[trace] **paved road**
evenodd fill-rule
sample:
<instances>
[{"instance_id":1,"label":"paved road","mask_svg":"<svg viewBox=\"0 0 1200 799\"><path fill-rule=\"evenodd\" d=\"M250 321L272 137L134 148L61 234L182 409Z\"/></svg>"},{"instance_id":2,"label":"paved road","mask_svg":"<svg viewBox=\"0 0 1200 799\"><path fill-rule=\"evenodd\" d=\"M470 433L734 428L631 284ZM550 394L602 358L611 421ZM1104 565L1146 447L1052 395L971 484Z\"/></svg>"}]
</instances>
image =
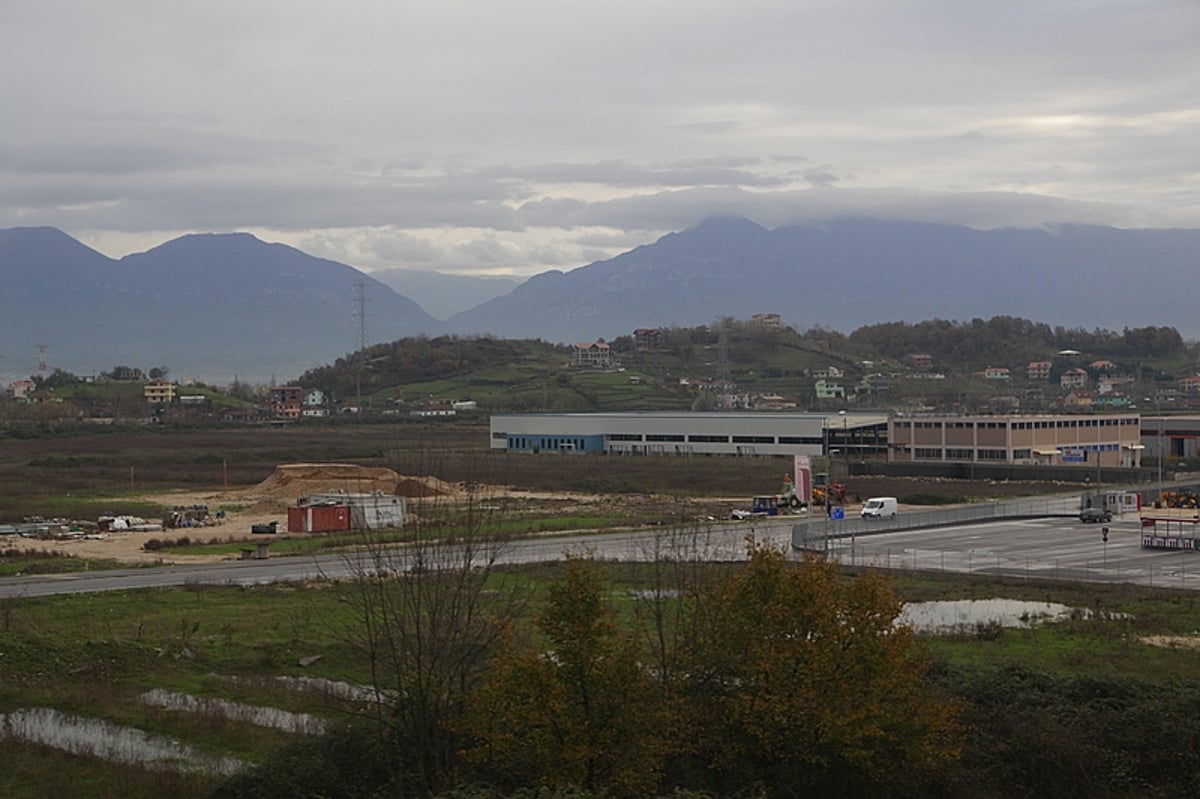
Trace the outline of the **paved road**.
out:
<instances>
[{"instance_id":1,"label":"paved road","mask_svg":"<svg viewBox=\"0 0 1200 799\"><path fill-rule=\"evenodd\" d=\"M1140 520L1134 515L1105 525L1109 531L1107 543L1103 538L1102 526L1064 518L1015 520L830 540L830 554L848 564L869 564L883 567L964 572L1024 577L1127 583L1200 590L1200 551L1142 549Z\"/></svg>"},{"instance_id":2,"label":"paved road","mask_svg":"<svg viewBox=\"0 0 1200 799\"><path fill-rule=\"evenodd\" d=\"M868 527L874 534L867 535L833 524L828 542L829 554L848 564L1045 578L1124 582L1200 590L1200 552L1142 550L1138 517L1116 518L1109 526L1109 541L1102 541L1101 526L1082 524L1072 516L1000 520L887 532L877 525ZM378 568L399 572L413 568L412 552L392 551L380 563L361 556L325 555L66 574L0 578L0 598L198 584L248 585L322 578L345 578ZM609 560L649 559L667 550L676 556L695 556L716 560L743 559L747 533L784 547L792 544L794 519L784 518L718 525L700 532L654 529L643 532L561 536L511 542L495 554L502 563L522 563L561 559L567 553L588 553ZM826 546L824 538L808 544Z\"/></svg>"}]
</instances>

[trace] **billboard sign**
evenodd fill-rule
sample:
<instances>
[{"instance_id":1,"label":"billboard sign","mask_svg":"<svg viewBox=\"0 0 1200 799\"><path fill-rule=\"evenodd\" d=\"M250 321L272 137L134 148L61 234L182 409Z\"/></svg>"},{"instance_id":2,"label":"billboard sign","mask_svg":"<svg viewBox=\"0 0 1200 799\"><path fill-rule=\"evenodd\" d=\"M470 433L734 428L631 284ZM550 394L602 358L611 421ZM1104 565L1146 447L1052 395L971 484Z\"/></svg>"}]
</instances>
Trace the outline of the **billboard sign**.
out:
<instances>
[{"instance_id":1,"label":"billboard sign","mask_svg":"<svg viewBox=\"0 0 1200 799\"><path fill-rule=\"evenodd\" d=\"M812 479L811 466L809 456L805 455L796 455L794 458L794 478L795 494L805 502L811 501Z\"/></svg>"},{"instance_id":2,"label":"billboard sign","mask_svg":"<svg viewBox=\"0 0 1200 799\"><path fill-rule=\"evenodd\" d=\"M1082 463L1086 462L1086 451L1080 448L1063 448L1060 452L1060 456L1063 463Z\"/></svg>"}]
</instances>

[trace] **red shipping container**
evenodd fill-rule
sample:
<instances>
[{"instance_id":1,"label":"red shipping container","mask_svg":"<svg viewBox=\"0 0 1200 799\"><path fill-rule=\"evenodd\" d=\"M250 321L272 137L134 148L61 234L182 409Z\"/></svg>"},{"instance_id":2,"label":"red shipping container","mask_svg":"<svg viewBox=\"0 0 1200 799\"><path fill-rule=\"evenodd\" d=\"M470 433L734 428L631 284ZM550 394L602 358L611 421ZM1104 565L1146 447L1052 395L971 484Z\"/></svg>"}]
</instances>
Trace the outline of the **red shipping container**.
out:
<instances>
[{"instance_id":1,"label":"red shipping container","mask_svg":"<svg viewBox=\"0 0 1200 799\"><path fill-rule=\"evenodd\" d=\"M342 505L316 505L310 506L293 507L288 509L288 530L294 532L308 532L312 533L350 531L350 510L348 506Z\"/></svg>"}]
</instances>

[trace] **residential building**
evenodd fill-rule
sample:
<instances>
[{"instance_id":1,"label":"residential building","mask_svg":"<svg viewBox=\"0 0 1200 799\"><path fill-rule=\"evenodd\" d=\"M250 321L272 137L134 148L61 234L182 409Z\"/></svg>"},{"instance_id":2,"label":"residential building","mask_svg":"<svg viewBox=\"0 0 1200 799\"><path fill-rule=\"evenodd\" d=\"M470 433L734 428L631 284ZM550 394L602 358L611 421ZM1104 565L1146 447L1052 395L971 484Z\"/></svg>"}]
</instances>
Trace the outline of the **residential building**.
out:
<instances>
[{"instance_id":1,"label":"residential building","mask_svg":"<svg viewBox=\"0 0 1200 799\"><path fill-rule=\"evenodd\" d=\"M662 347L664 340L664 332L662 328L640 328L635 330L633 334L635 349L639 351L654 350Z\"/></svg>"},{"instance_id":2,"label":"residential building","mask_svg":"<svg viewBox=\"0 0 1200 799\"><path fill-rule=\"evenodd\" d=\"M1200 394L1200 374L1193 374L1180 379L1176 382L1179 391L1185 394Z\"/></svg>"},{"instance_id":3,"label":"residential building","mask_svg":"<svg viewBox=\"0 0 1200 799\"><path fill-rule=\"evenodd\" d=\"M918 369L926 370L932 368L933 364L933 357L927 353L910 353L902 357L903 362L909 366Z\"/></svg>"},{"instance_id":4,"label":"residential building","mask_svg":"<svg viewBox=\"0 0 1200 799\"><path fill-rule=\"evenodd\" d=\"M1027 365L1026 372L1028 380L1044 380L1049 379L1052 367L1052 362L1048 361L1032 361Z\"/></svg>"},{"instance_id":5,"label":"residential building","mask_svg":"<svg viewBox=\"0 0 1200 799\"><path fill-rule=\"evenodd\" d=\"M269 404L271 416L276 419L293 420L300 418L304 394L304 390L299 386L290 385L274 387L271 390Z\"/></svg>"},{"instance_id":6,"label":"residential building","mask_svg":"<svg viewBox=\"0 0 1200 799\"><path fill-rule=\"evenodd\" d=\"M752 315L752 322L761 327L772 329L782 329L782 324L781 315L778 313L761 313Z\"/></svg>"},{"instance_id":7,"label":"residential building","mask_svg":"<svg viewBox=\"0 0 1200 799\"><path fill-rule=\"evenodd\" d=\"M36 388L35 381L28 379L20 379L12 382L8 389L8 393L11 398L21 401L27 401L31 399Z\"/></svg>"},{"instance_id":8,"label":"residential building","mask_svg":"<svg viewBox=\"0 0 1200 799\"><path fill-rule=\"evenodd\" d=\"M1067 409L1079 411L1088 409L1092 407L1094 399L1094 393L1086 389L1076 389L1069 392L1063 399L1062 406Z\"/></svg>"},{"instance_id":9,"label":"residential building","mask_svg":"<svg viewBox=\"0 0 1200 799\"><path fill-rule=\"evenodd\" d=\"M149 381L144 385L143 394L146 401L153 404L170 404L175 398L176 392L174 383L164 379L154 379Z\"/></svg>"},{"instance_id":10,"label":"residential building","mask_svg":"<svg viewBox=\"0 0 1200 799\"><path fill-rule=\"evenodd\" d=\"M1011 380L1011 375L1010 370L1006 367L996 367L988 366L983 373L983 377L988 380Z\"/></svg>"},{"instance_id":11,"label":"residential building","mask_svg":"<svg viewBox=\"0 0 1200 799\"><path fill-rule=\"evenodd\" d=\"M815 383L815 394L817 399L844 399L846 395L844 386L839 383L826 380L827 379L818 379Z\"/></svg>"},{"instance_id":12,"label":"residential building","mask_svg":"<svg viewBox=\"0 0 1200 799\"><path fill-rule=\"evenodd\" d=\"M1097 381L1097 394L1106 394L1111 393L1122 387L1131 386L1135 383L1134 377L1127 375L1101 375Z\"/></svg>"},{"instance_id":13,"label":"residential building","mask_svg":"<svg viewBox=\"0 0 1200 799\"><path fill-rule=\"evenodd\" d=\"M572 365L578 367L607 368L613 366L613 358L609 344L602 339L591 342L575 343L572 355Z\"/></svg>"},{"instance_id":14,"label":"residential building","mask_svg":"<svg viewBox=\"0 0 1200 799\"><path fill-rule=\"evenodd\" d=\"M1060 377L1060 387L1064 389L1068 389L1087 388L1089 381L1089 376L1086 370L1079 368L1074 368L1064 371Z\"/></svg>"}]
</instances>

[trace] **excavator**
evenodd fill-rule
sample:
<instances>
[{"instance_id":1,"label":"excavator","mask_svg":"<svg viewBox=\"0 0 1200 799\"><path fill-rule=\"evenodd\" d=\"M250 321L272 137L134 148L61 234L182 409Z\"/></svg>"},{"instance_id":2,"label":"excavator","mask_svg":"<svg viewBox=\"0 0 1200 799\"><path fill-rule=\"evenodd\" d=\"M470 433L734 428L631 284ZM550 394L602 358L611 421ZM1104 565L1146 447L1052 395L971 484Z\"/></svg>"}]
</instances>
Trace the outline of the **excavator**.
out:
<instances>
[{"instance_id":1,"label":"excavator","mask_svg":"<svg viewBox=\"0 0 1200 799\"><path fill-rule=\"evenodd\" d=\"M1182 488L1175 490L1168 490L1161 492L1158 504L1162 507L1169 508L1184 508L1193 509L1198 507L1198 497L1195 490L1188 488Z\"/></svg>"},{"instance_id":2,"label":"excavator","mask_svg":"<svg viewBox=\"0 0 1200 799\"><path fill-rule=\"evenodd\" d=\"M829 481L827 474L821 473L816 475L816 483L812 489L812 504L825 506L827 495L838 504L844 504L847 492L846 484L834 481Z\"/></svg>"}]
</instances>

